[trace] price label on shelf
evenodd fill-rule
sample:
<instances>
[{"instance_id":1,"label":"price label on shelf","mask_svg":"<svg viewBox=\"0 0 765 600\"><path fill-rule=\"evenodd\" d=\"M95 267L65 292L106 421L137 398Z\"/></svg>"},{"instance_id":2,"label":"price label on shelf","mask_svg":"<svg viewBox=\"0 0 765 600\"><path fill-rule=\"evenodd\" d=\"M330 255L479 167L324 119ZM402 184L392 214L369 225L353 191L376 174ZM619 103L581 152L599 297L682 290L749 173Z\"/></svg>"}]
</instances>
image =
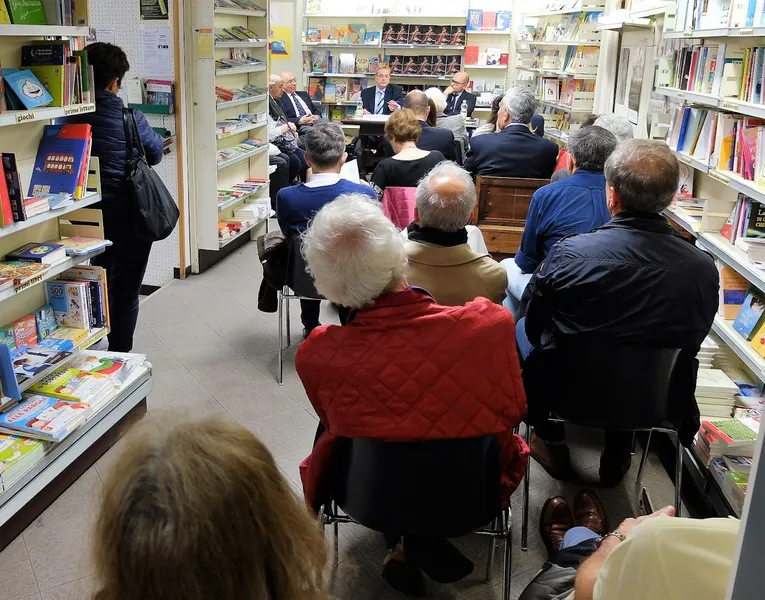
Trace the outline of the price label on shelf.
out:
<instances>
[{"instance_id":1,"label":"price label on shelf","mask_svg":"<svg viewBox=\"0 0 765 600\"><path fill-rule=\"evenodd\" d=\"M683 32L683 37L684 37L688 38L693 37L693 30L687 30Z\"/></svg>"},{"instance_id":2,"label":"price label on shelf","mask_svg":"<svg viewBox=\"0 0 765 600\"><path fill-rule=\"evenodd\" d=\"M730 178L715 170L710 169L708 173L712 178L726 185L730 185Z\"/></svg>"},{"instance_id":3,"label":"price label on shelf","mask_svg":"<svg viewBox=\"0 0 765 600\"><path fill-rule=\"evenodd\" d=\"M724 102L723 100L722 108L724 109L737 111L740 110L740 104L734 101L726 100Z\"/></svg>"},{"instance_id":4,"label":"price label on shelf","mask_svg":"<svg viewBox=\"0 0 765 600\"><path fill-rule=\"evenodd\" d=\"M677 93L677 97L680 99L684 99L685 97L685 92L683 91L678 91Z\"/></svg>"},{"instance_id":5,"label":"price label on shelf","mask_svg":"<svg viewBox=\"0 0 765 600\"><path fill-rule=\"evenodd\" d=\"M739 36L750 36L754 34L754 29L752 28L743 28L739 30Z\"/></svg>"},{"instance_id":6,"label":"price label on shelf","mask_svg":"<svg viewBox=\"0 0 765 600\"><path fill-rule=\"evenodd\" d=\"M27 112L21 112L16 114L16 122L17 124L36 120L36 115L32 110Z\"/></svg>"},{"instance_id":7,"label":"price label on shelf","mask_svg":"<svg viewBox=\"0 0 765 600\"><path fill-rule=\"evenodd\" d=\"M687 155L679 153L677 154L676 154L678 161L682 163L687 165L691 165L691 157Z\"/></svg>"}]
</instances>

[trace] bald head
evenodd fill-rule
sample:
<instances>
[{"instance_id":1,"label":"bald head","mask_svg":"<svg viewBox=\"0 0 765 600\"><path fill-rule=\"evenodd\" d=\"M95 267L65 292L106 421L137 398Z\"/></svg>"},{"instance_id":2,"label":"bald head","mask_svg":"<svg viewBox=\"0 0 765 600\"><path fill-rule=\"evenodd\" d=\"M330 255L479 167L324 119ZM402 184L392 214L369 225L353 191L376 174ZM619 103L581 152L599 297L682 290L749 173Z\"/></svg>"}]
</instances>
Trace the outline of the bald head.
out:
<instances>
[{"instance_id":1,"label":"bald head","mask_svg":"<svg viewBox=\"0 0 765 600\"><path fill-rule=\"evenodd\" d=\"M454 74L452 78L453 82L451 83L457 83L463 85L467 85L470 81L470 77L468 73L463 71L461 71Z\"/></svg>"},{"instance_id":2,"label":"bald head","mask_svg":"<svg viewBox=\"0 0 765 600\"><path fill-rule=\"evenodd\" d=\"M427 118L429 111L429 107L428 98L424 92L419 90L413 90L406 95L404 102L404 108L407 108L413 111L416 117L421 120L425 120Z\"/></svg>"},{"instance_id":3,"label":"bald head","mask_svg":"<svg viewBox=\"0 0 765 600\"><path fill-rule=\"evenodd\" d=\"M476 204L476 188L469 173L453 162L444 161L432 169L420 182L416 191L416 219L421 227L427 227L449 232L455 232L465 227Z\"/></svg>"},{"instance_id":4,"label":"bald head","mask_svg":"<svg viewBox=\"0 0 765 600\"><path fill-rule=\"evenodd\" d=\"M294 94L296 90L297 84L297 80L295 76L292 72L286 71L281 74L281 78L283 82L284 86L284 91L289 94Z\"/></svg>"}]
</instances>

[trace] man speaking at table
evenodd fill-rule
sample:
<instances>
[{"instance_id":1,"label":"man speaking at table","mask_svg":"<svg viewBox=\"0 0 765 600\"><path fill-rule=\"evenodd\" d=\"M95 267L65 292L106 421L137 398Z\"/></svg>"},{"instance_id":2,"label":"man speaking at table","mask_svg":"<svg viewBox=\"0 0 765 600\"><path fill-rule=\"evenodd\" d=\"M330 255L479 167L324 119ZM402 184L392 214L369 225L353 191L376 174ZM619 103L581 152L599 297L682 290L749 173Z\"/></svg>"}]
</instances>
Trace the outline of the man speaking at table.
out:
<instances>
[{"instance_id":1,"label":"man speaking at table","mask_svg":"<svg viewBox=\"0 0 765 600\"><path fill-rule=\"evenodd\" d=\"M465 103L467 107L467 117L471 118L475 108L477 97L466 88L470 82L470 75L466 72L462 71L455 73L452 77L451 84L444 92L447 99L447 104L443 114L448 116L455 115L460 115L462 104Z\"/></svg>"},{"instance_id":2,"label":"man speaking at table","mask_svg":"<svg viewBox=\"0 0 765 600\"><path fill-rule=\"evenodd\" d=\"M364 110L363 114L371 114L388 115L400 108L403 102L404 95L401 87L395 84L390 83L391 69L386 65L380 65L375 75L376 86L364 89L361 94Z\"/></svg>"}]
</instances>

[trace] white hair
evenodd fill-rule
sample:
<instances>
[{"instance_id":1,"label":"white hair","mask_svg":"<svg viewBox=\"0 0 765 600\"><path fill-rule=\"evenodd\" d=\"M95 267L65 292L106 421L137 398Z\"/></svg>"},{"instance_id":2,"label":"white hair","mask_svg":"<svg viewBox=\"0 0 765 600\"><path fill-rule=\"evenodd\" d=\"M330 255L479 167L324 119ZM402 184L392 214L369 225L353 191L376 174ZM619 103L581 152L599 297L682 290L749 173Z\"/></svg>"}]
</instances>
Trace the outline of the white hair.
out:
<instances>
[{"instance_id":1,"label":"white hair","mask_svg":"<svg viewBox=\"0 0 765 600\"><path fill-rule=\"evenodd\" d=\"M537 108L538 104L537 100L532 92L525 88L516 87L507 92L504 96L501 103L501 107L509 111L510 117L512 123L518 123L529 124Z\"/></svg>"},{"instance_id":2,"label":"white hair","mask_svg":"<svg viewBox=\"0 0 765 600\"><path fill-rule=\"evenodd\" d=\"M313 275L317 291L333 303L352 308L359 308L370 304L383 293L392 289L406 281L407 259L403 241L397 228L383 213L380 204L361 194L344 194L320 209L311 222L302 239L302 252L306 260L309 272Z\"/></svg>"},{"instance_id":3,"label":"white hair","mask_svg":"<svg viewBox=\"0 0 765 600\"><path fill-rule=\"evenodd\" d=\"M436 115L442 115L446 107L446 101L445 97L443 93L439 88L435 87L431 87L424 91L425 95L432 100L434 104L436 111Z\"/></svg>"},{"instance_id":4,"label":"white hair","mask_svg":"<svg viewBox=\"0 0 765 600\"><path fill-rule=\"evenodd\" d=\"M271 74L268 79L268 86L270 87L282 81L282 79L279 75L275 74Z\"/></svg>"},{"instance_id":5,"label":"white hair","mask_svg":"<svg viewBox=\"0 0 765 600\"><path fill-rule=\"evenodd\" d=\"M427 227L449 232L454 232L464 228L470 217L476 203L476 188L469 173L452 161L444 161L435 166L420 182L416 191L416 205L419 224L423 227Z\"/></svg>"},{"instance_id":6,"label":"white hair","mask_svg":"<svg viewBox=\"0 0 765 600\"><path fill-rule=\"evenodd\" d=\"M621 142L633 139L634 135L632 125L626 117L622 115L612 114L605 114L598 117L593 124L609 131L616 137L618 142Z\"/></svg>"}]
</instances>

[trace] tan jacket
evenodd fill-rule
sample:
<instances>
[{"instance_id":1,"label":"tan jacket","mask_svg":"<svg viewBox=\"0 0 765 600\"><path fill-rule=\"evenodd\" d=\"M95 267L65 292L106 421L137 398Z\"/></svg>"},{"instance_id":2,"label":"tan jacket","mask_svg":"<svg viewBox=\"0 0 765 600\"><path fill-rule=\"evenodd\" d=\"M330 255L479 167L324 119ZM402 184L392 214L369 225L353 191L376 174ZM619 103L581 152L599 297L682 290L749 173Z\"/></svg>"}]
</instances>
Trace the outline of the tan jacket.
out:
<instances>
[{"instance_id":1,"label":"tan jacket","mask_svg":"<svg viewBox=\"0 0 765 600\"><path fill-rule=\"evenodd\" d=\"M505 297L507 284L506 270L487 254L476 253L466 244L450 247L432 246L408 240L405 246L409 261L409 269L408 280L409 284L420 287L430 292L439 304L450 306L460 306L478 297L483 297L500 304Z\"/></svg>"}]
</instances>

